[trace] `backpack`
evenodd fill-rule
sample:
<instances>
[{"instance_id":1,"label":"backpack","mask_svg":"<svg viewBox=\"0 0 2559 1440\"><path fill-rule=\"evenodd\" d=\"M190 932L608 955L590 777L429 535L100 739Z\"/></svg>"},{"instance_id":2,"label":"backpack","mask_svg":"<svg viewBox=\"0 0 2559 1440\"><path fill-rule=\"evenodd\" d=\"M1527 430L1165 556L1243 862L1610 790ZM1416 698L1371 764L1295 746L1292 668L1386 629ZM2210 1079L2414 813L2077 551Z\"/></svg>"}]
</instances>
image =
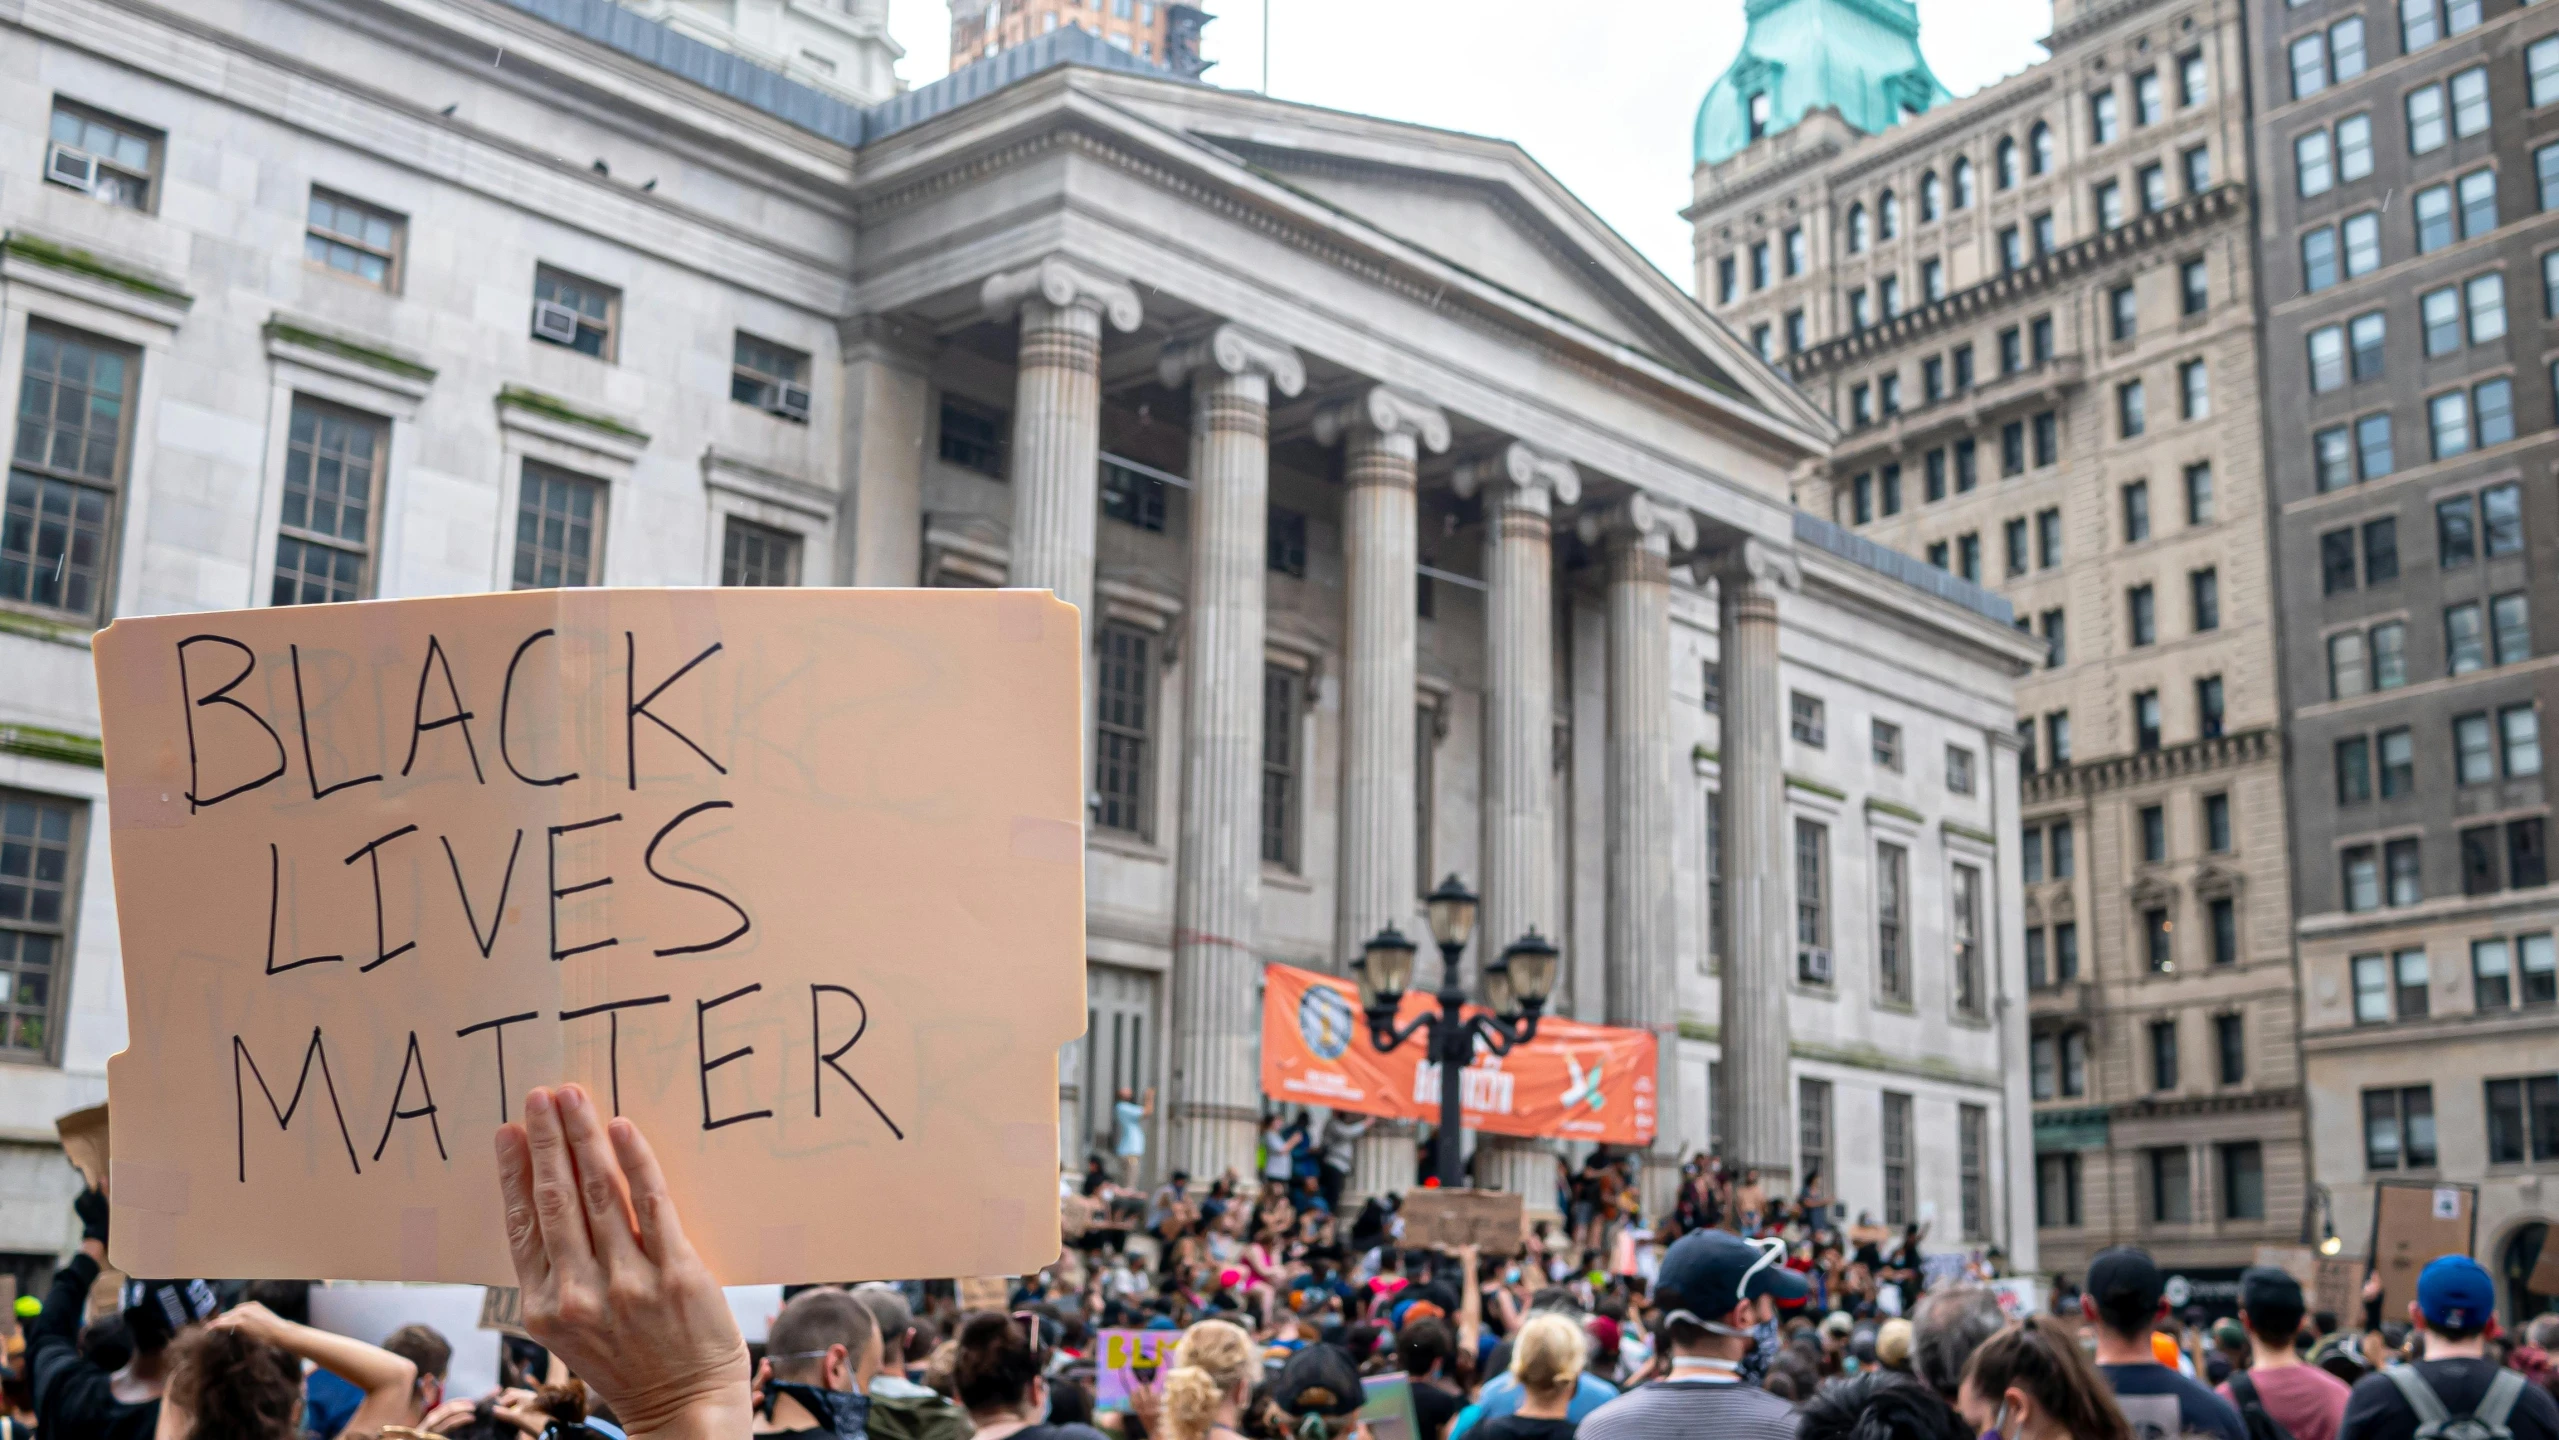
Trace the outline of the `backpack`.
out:
<instances>
[{"instance_id":1,"label":"backpack","mask_svg":"<svg viewBox=\"0 0 2559 1440\"><path fill-rule=\"evenodd\" d=\"M2243 1423L2243 1427L2250 1440L2295 1440L2290 1431L2265 1409L2253 1381L2245 1371L2233 1371L2226 1383Z\"/></svg>"},{"instance_id":2,"label":"backpack","mask_svg":"<svg viewBox=\"0 0 2559 1440\"><path fill-rule=\"evenodd\" d=\"M2436 1391L2414 1365L2397 1365L2383 1371L2397 1386L2419 1419L2412 1440L2514 1440L2507 1419L2527 1384L2518 1372L2501 1368L2476 1408L2467 1416L2452 1418Z\"/></svg>"}]
</instances>

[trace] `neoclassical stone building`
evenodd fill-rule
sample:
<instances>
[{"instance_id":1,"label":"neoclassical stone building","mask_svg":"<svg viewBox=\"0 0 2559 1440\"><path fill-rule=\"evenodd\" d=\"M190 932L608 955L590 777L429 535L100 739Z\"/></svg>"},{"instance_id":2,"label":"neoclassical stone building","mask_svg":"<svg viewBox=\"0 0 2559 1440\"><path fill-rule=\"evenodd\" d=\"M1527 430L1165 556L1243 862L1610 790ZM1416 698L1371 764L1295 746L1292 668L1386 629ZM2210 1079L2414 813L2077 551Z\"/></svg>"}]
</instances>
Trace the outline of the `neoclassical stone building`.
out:
<instances>
[{"instance_id":1,"label":"neoclassical stone building","mask_svg":"<svg viewBox=\"0 0 2559 1440\"><path fill-rule=\"evenodd\" d=\"M867 109L788 81L598 0L256 0L185 22L137 0L11 0L1 14L0 391L22 397L8 503L59 517L0 560L0 806L45 877L34 908L0 913L10 1016L0 1109L24 1135L97 1092L123 1031L88 636L116 614L578 583L1048 586L1082 607L1090 640L1089 1034L1060 1060L1060 1144L1070 1164L1095 1140L1112 1087L1159 1090L1149 1169L1250 1170L1260 965L1335 967L1386 923L1423 934L1417 896L1449 871L1482 891L1487 944L1539 931L1565 952L1558 1008L1661 1035L1663 1159L1709 1141L1779 1177L1798 1170L1798 1095L1813 1094L1834 1173L2033 1264L2021 1213L2028 1162L2013 682L2032 654L1999 601L1793 510L1789 479L1832 444L1830 420L1513 147L1182 82L1069 28ZM59 1160L33 1144L6 1151L0 1248L42 1254L62 1244ZM1552 1154L1505 1142L1477 1169L1545 1201ZM1410 1138L1377 1137L1362 1182L1410 1177ZM1867 855L1906 866L1872 886Z\"/></svg>"},{"instance_id":2,"label":"neoclassical stone building","mask_svg":"<svg viewBox=\"0 0 2559 1440\"><path fill-rule=\"evenodd\" d=\"M1916 10L1904 0L1755 0L1743 52L1700 109L1693 208L1698 296L1839 420L1842 439L1796 486L1804 508L2007 598L2044 653L2017 690L2038 1203L2045 1265L2072 1274L2105 1244L2142 1243L2205 1298L2225 1302L2258 1243L2292 1243L2301 1231L2306 1173L2276 640L2258 385L2243 8L2233 0L2056 1L2049 61L1953 102L1919 58Z\"/></svg>"}]
</instances>

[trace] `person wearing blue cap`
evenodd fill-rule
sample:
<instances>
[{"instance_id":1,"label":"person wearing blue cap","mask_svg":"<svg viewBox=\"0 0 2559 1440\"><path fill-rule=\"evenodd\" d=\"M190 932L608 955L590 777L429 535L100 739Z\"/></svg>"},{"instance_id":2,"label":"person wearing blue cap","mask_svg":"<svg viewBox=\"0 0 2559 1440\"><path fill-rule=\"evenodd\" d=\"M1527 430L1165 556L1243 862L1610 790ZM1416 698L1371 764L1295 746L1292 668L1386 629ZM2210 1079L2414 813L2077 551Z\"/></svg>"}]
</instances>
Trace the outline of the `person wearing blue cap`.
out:
<instances>
[{"instance_id":1,"label":"person wearing blue cap","mask_svg":"<svg viewBox=\"0 0 2559 1440\"><path fill-rule=\"evenodd\" d=\"M2390 1367L2357 1382L2349 1397L2338 1440L2559 1440L2559 1402L2520 1375L2486 1358L2486 1344L2498 1334L2495 1285L2485 1268L2466 1255L2443 1255L2428 1263L2420 1273L2409 1319L2422 1330L2424 1360Z\"/></svg>"},{"instance_id":2,"label":"person wearing blue cap","mask_svg":"<svg viewBox=\"0 0 2559 1440\"><path fill-rule=\"evenodd\" d=\"M1577 1440L1795 1440L1799 1418L1789 1402L1743 1380L1741 1363L1754 1344L1753 1327L1772 1318L1775 1301L1804 1299L1810 1287L1804 1276L1785 1267L1783 1240L1751 1241L1721 1229L1681 1236L1663 1255L1651 1293L1660 1313L1656 1329L1670 1364L1667 1377L1636 1388L1598 1408L1579 1427Z\"/></svg>"}]
</instances>

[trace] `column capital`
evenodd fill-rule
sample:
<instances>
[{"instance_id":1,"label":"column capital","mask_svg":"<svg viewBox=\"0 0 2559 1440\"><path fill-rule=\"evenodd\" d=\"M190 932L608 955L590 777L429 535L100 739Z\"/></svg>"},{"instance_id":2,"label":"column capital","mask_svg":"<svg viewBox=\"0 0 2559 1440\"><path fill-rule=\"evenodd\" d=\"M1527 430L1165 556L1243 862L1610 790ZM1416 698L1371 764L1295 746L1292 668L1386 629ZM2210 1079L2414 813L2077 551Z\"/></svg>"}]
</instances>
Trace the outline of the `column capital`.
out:
<instances>
[{"instance_id":1,"label":"column capital","mask_svg":"<svg viewBox=\"0 0 2559 1440\"><path fill-rule=\"evenodd\" d=\"M1159 378L1167 387L1179 387L1203 371L1217 372L1213 377L1260 377L1283 395L1292 397L1304 390L1305 364L1292 346L1232 323L1221 324L1206 332L1167 345L1158 361Z\"/></svg>"},{"instance_id":2,"label":"column capital","mask_svg":"<svg viewBox=\"0 0 2559 1440\"><path fill-rule=\"evenodd\" d=\"M1461 497L1471 498L1479 492L1507 489L1506 504L1548 515L1554 503L1574 504L1580 496L1580 482L1577 469L1567 460L1543 452L1516 440L1497 452L1461 463L1452 475L1454 487Z\"/></svg>"},{"instance_id":3,"label":"column capital","mask_svg":"<svg viewBox=\"0 0 2559 1440\"><path fill-rule=\"evenodd\" d=\"M1701 572L1718 580L1753 585L1763 589L1783 589L1800 592L1802 585L1800 566L1794 554L1756 538L1747 538L1737 543L1699 556L1697 563Z\"/></svg>"},{"instance_id":4,"label":"column capital","mask_svg":"<svg viewBox=\"0 0 2559 1440\"><path fill-rule=\"evenodd\" d=\"M1626 495L1604 509L1582 515L1577 530L1584 543L1641 547L1663 555L1693 551L1698 540L1695 519L1684 507L1662 501L1639 490Z\"/></svg>"},{"instance_id":5,"label":"column capital","mask_svg":"<svg viewBox=\"0 0 2559 1440\"><path fill-rule=\"evenodd\" d=\"M1060 255L1051 255L1029 266L989 277L980 289L981 310L991 319L1011 319L1024 303L1035 298L1060 309L1084 305L1107 317L1111 325L1123 332L1134 331L1142 320L1142 304L1133 288Z\"/></svg>"},{"instance_id":6,"label":"column capital","mask_svg":"<svg viewBox=\"0 0 2559 1440\"><path fill-rule=\"evenodd\" d=\"M1414 448L1439 453L1447 450L1452 435L1443 410L1386 385L1377 385L1325 405L1317 411L1311 424L1317 443L1330 446L1358 428L1381 436L1403 438L1414 442Z\"/></svg>"}]
</instances>

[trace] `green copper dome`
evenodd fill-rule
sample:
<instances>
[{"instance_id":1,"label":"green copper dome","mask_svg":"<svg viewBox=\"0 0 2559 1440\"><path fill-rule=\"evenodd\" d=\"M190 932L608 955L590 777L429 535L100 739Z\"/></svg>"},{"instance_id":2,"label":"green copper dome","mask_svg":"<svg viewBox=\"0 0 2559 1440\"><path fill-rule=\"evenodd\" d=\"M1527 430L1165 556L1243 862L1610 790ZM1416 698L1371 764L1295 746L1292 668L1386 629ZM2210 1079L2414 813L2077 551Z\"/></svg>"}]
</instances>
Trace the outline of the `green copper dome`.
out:
<instances>
[{"instance_id":1,"label":"green copper dome","mask_svg":"<svg viewBox=\"0 0 2559 1440\"><path fill-rule=\"evenodd\" d=\"M1860 132L1875 133L1953 97L1932 73L1917 47L1918 17L1914 0L1748 0L1746 32L1739 55L1707 93L1694 125L1694 153L1697 163L1717 163L1743 150L1752 140L1793 126L1809 111L1829 106Z\"/></svg>"}]
</instances>

